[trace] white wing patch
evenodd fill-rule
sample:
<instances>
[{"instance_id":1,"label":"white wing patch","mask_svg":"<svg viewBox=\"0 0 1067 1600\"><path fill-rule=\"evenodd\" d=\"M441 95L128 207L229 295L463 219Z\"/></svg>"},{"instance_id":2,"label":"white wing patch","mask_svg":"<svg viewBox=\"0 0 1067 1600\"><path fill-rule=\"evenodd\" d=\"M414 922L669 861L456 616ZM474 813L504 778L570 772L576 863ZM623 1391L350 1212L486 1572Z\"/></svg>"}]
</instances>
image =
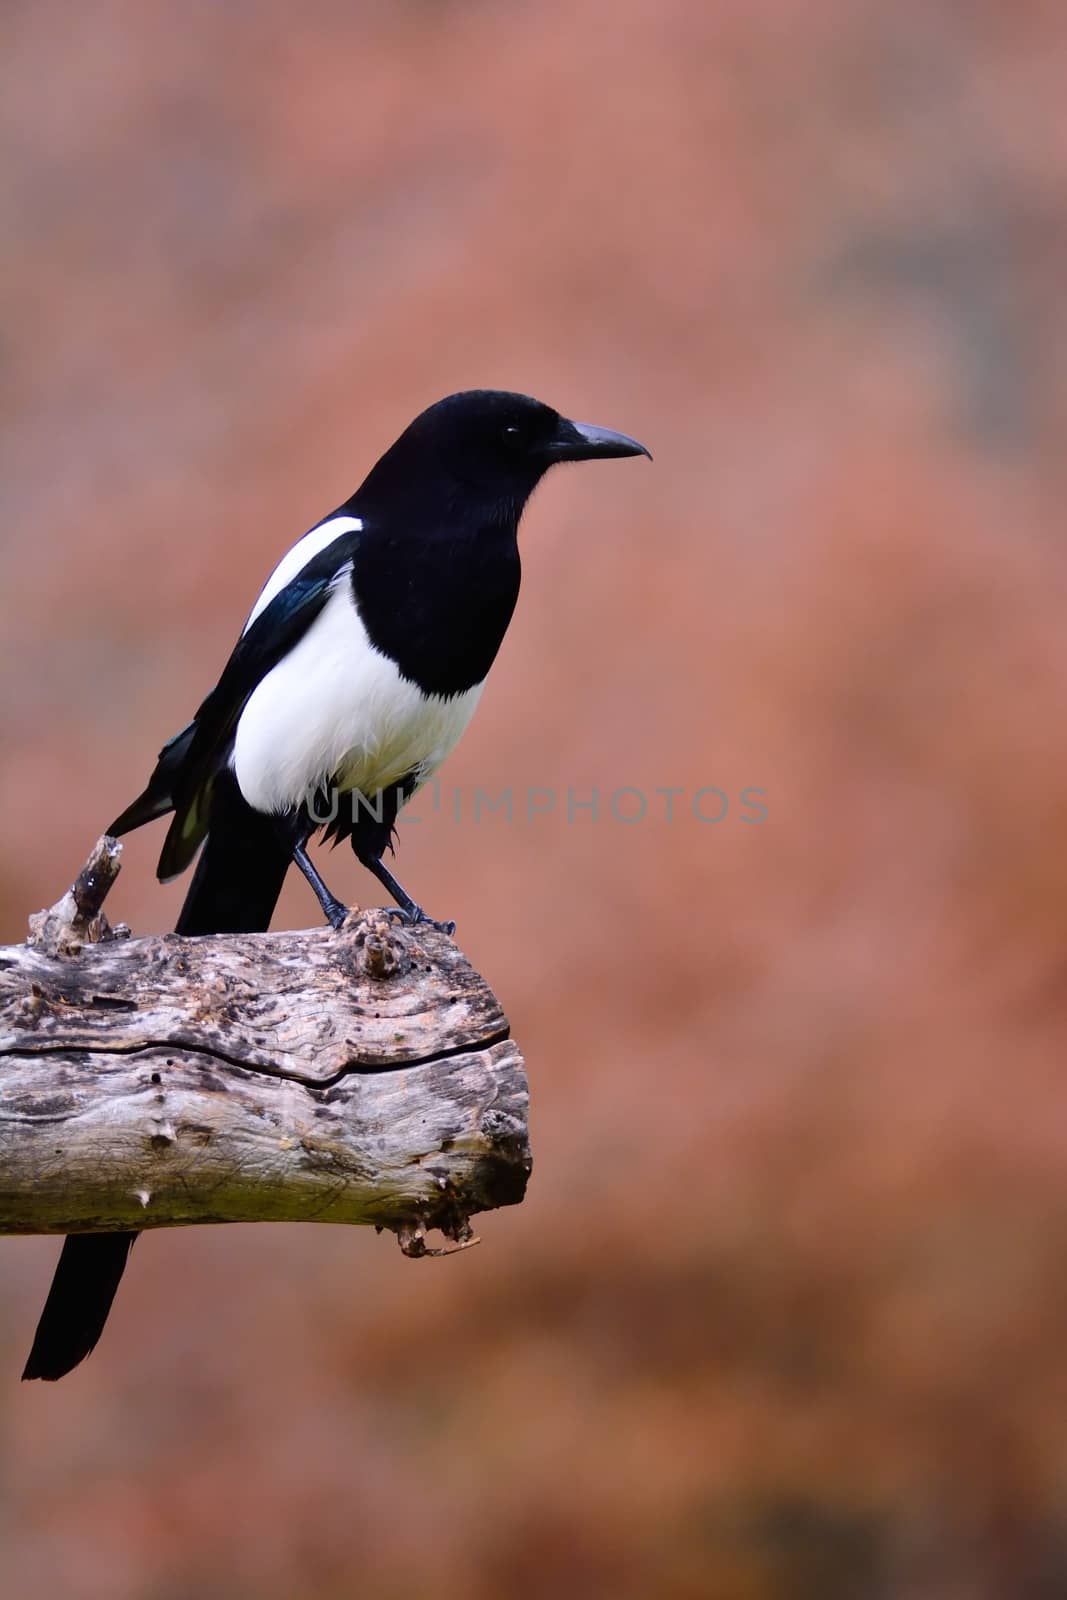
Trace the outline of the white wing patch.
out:
<instances>
[{"instance_id":1,"label":"white wing patch","mask_svg":"<svg viewBox=\"0 0 1067 1600\"><path fill-rule=\"evenodd\" d=\"M363 526L361 520L351 516L337 516L312 529L299 540L280 561L268 578L253 607L242 631L246 632L255 619L288 583L292 581L309 561L345 533L357 531Z\"/></svg>"}]
</instances>

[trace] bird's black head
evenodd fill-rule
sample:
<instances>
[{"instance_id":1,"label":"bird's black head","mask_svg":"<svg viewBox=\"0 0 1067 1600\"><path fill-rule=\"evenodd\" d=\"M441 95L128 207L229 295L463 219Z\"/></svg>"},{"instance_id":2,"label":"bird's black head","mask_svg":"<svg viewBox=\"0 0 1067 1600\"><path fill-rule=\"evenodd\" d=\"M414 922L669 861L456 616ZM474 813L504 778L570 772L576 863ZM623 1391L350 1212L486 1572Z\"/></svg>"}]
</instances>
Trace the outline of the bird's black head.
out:
<instances>
[{"instance_id":1,"label":"bird's black head","mask_svg":"<svg viewBox=\"0 0 1067 1600\"><path fill-rule=\"evenodd\" d=\"M530 397L505 391L475 390L449 395L419 415L372 470L357 498L370 500L385 489L393 497L406 485L423 496L436 496L444 507L462 501L467 514L475 512L492 522L517 522L528 497L547 469L558 462L650 454L644 446L623 434L567 420L550 407Z\"/></svg>"}]
</instances>

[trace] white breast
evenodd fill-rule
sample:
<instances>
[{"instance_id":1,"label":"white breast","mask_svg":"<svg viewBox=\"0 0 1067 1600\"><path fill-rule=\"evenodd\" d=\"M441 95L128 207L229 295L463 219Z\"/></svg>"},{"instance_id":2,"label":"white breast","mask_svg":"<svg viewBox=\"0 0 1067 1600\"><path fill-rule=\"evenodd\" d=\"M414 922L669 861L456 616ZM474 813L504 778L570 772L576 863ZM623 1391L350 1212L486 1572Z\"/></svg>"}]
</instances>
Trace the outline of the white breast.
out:
<instances>
[{"instance_id":1,"label":"white breast","mask_svg":"<svg viewBox=\"0 0 1067 1600\"><path fill-rule=\"evenodd\" d=\"M448 755L466 728L480 697L483 684L450 698L427 696L400 675L394 663L370 643L351 589L350 566L339 574L327 603L300 642L258 685L241 713L236 732L233 765L243 797L256 811L279 812L296 808L321 784L336 778L342 791L357 790L371 796L415 770L423 782ZM256 605L259 610L269 601L272 577ZM283 581L289 581L300 569L298 564Z\"/></svg>"}]
</instances>

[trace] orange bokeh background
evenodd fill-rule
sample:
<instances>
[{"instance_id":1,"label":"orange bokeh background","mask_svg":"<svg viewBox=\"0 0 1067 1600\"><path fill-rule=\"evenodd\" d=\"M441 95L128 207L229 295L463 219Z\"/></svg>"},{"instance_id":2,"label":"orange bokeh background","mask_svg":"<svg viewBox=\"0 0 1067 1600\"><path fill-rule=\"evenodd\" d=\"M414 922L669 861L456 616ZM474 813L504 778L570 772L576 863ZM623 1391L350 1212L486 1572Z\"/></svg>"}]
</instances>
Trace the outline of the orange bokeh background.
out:
<instances>
[{"instance_id":1,"label":"orange bokeh background","mask_svg":"<svg viewBox=\"0 0 1067 1600\"><path fill-rule=\"evenodd\" d=\"M4 65L6 285L0 910L7 941L60 890L214 679L264 574L294 537L353 489L372 460L422 405L463 386L510 386L647 441L656 458L553 473L527 512L521 605L470 733L402 835L398 875L458 936L503 1000L530 1067L535 1170L526 1204L482 1219L482 1246L452 1261L409 1263L384 1236L314 1226L174 1231L140 1243L99 1352L55 1388L17 1381L58 1246L11 1239L0 1249L0 1523L6 1600L304 1600L498 1600L1043 1600L1067 1594L1067 1290L1067 736L1065 97L1067 13L1045 3L728 0L306 3L38 3L10 11ZM110 909L144 932L170 927L183 889L153 882L158 833L132 836ZM341 852L324 863L340 893L376 900L372 882ZM511 787L516 811L473 819L473 793ZM295 881L277 923L307 926L316 908ZM692 796L716 786L730 801L721 823L699 821ZM648 798L643 820L618 821L609 798L624 787ZM742 789L763 790L766 821L744 821ZM526 818L530 790L551 790L556 809ZM565 807L598 790L600 814Z\"/></svg>"}]
</instances>

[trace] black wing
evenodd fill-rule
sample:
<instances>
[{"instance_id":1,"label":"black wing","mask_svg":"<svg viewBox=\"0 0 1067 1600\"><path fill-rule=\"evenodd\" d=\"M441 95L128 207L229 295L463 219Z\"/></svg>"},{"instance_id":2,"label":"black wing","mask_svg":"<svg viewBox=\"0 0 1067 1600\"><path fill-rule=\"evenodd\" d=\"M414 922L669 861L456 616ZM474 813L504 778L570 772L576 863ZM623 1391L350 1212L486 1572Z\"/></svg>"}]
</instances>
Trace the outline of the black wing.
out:
<instances>
[{"instance_id":1,"label":"black wing","mask_svg":"<svg viewBox=\"0 0 1067 1600\"><path fill-rule=\"evenodd\" d=\"M297 644L325 606L331 590L354 553L360 532L356 529L341 535L309 560L299 573L275 596L238 640L217 685L200 707L193 722L164 746L145 791L117 818L108 831L118 836L172 811L174 816L159 859L158 875L162 882L183 872L190 863L209 829L212 791L217 774L228 762L240 713L260 681Z\"/></svg>"}]
</instances>

